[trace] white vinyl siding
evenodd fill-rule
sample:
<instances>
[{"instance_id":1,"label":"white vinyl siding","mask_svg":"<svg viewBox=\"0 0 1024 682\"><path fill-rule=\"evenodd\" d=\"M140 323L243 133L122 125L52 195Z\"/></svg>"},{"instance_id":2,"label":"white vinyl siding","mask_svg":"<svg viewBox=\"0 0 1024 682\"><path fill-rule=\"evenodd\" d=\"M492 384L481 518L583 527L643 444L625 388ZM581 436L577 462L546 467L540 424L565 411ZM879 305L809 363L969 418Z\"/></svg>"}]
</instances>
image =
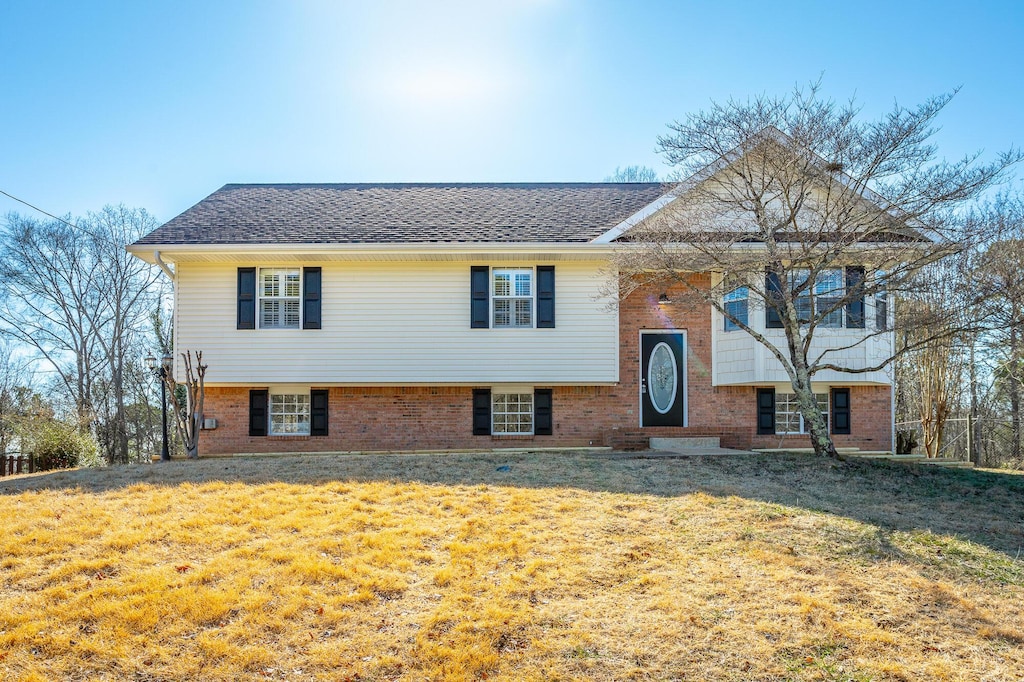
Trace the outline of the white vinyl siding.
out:
<instances>
[{"instance_id":1,"label":"white vinyl siding","mask_svg":"<svg viewBox=\"0 0 1024 682\"><path fill-rule=\"evenodd\" d=\"M470 327L470 281L467 275L471 261L455 260L447 262L404 261L303 262L322 267L322 334L311 334L300 329L286 329L263 335L235 329L238 266L283 267L275 263L178 264L176 323L176 348L202 350L208 367L207 384L262 385L278 383L386 385L531 383L558 384L609 384L618 380L618 322L616 309L598 292L604 281L603 262L569 261L557 263L557 329L490 329L485 338ZM509 269L532 267L538 257L524 257L522 262L508 264Z\"/></svg>"}]
</instances>

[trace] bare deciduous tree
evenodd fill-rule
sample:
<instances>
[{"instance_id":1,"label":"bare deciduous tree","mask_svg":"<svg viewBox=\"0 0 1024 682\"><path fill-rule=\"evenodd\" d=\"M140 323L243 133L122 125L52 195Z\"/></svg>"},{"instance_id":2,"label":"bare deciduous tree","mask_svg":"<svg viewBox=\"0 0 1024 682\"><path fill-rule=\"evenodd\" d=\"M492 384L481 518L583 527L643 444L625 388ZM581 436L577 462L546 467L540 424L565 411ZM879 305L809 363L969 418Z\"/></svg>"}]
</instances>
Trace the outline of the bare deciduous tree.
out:
<instances>
[{"instance_id":1,"label":"bare deciduous tree","mask_svg":"<svg viewBox=\"0 0 1024 682\"><path fill-rule=\"evenodd\" d=\"M604 182L629 183L657 183L659 179L657 171L649 167L641 165L630 165L623 168L617 167L612 175L605 177Z\"/></svg>"},{"instance_id":2,"label":"bare deciduous tree","mask_svg":"<svg viewBox=\"0 0 1024 682\"><path fill-rule=\"evenodd\" d=\"M38 221L11 213L0 236L0 334L34 350L37 358L54 371L73 405L78 428L99 435L109 462L130 461L127 399L133 384L144 380L137 359L145 355L147 317L156 294L157 270L126 253L124 246L154 228L156 222L144 210L121 207L107 207L76 222L65 220Z\"/></svg>"},{"instance_id":3,"label":"bare deciduous tree","mask_svg":"<svg viewBox=\"0 0 1024 682\"><path fill-rule=\"evenodd\" d=\"M986 247L978 258L972 281L983 297L987 329L981 338L996 386L1006 398L1011 427L1010 458L1020 460L1022 452L1022 403L1024 399L1024 201L1019 196L1001 195L981 209L974 218L998 229L1001 238Z\"/></svg>"},{"instance_id":4,"label":"bare deciduous tree","mask_svg":"<svg viewBox=\"0 0 1024 682\"><path fill-rule=\"evenodd\" d=\"M87 233L60 221L42 222L11 213L2 236L4 242L0 260L0 333L34 350L54 370L73 403L79 429L87 430L94 419L93 398L93 382L98 375L100 326L96 317L102 293L98 266L84 255L90 252L91 237Z\"/></svg>"},{"instance_id":5,"label":"bare deciduous tree","mask_svg":"<svg viewBox=\"0 0 1024 682\"><path fill-rule=\"evenodd\" d=\"M185 382L180 384L174 379L173 372L167 372L165 379L173 409L177 431L186 451L186 456L191 459L198 458L199 440L203 422L203 416L205 392L205 374L208 366L202 363L202 351L196 351L194 364L190 350L180 354L184 370ZM185 389L184 401L180 397L177 389L179 385Z\"/></svg>"},{"instance_id":6,"label":"bare deciduous tree","mask_svg":"<svg viewBox=\"0 0 1024 682\"><path fill-rule=\"evenodd\" d=\"M659 139L660 152L689 178L671 190L671 203L618 238L624 244L617 257L621 296L648 282L674 282L695 303L709 305L769 351L787 373L816 454L838 456L810 382L826 371L854 375L886 369L896 355L928 342L926 338L877 354L891 334L884 309L893 298L935 287L925 266L958 253L960 244L981 238L981 224L962 219L957 210L999 180L1020 155L1012 150L985 164L973 156L950 162L940 160L931 141L934 121L953 94L934 97L914 109L898 106L877 121L861 122L856 103L839 104L821 97L816 84L782 97L765 97L716 104L669 126L671 132ZM941 308L915 310L903 317L907 324L945 330L959 326L958 311ZM724 295L741 288L749 309L762 309L770 320L765 328L723 300ZM852 362L850 351L878 336L873 358ZM703 272L714 273L710 288L690 275ZM868 302L876 302L876 320L869 320ZM839 333L837 327L857 329L857 334Z\"/></svg>"}]
</instances>

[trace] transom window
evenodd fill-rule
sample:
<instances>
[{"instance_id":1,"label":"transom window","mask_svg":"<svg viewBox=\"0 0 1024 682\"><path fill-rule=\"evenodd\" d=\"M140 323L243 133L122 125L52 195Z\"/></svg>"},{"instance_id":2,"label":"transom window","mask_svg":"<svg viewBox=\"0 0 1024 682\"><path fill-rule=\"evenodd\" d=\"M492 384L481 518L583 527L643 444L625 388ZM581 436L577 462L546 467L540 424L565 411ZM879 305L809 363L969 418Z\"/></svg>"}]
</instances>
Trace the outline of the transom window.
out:
<instances>
[{"instance_id":1,"label":"transom window","mask_svg":"<svg viewBox=\"0 0 1024 682\"><path fill-rule=\"evenodd\" d=\"M800 411L795 394L791 393L775 393L775 422L777 434L807 434L803 417ZM814 394L827 428L829 419L829 398L827 394Z\"/></svg>"},{"instance_id":2,"label":"transom window","mask_svg":"<svg viewBox=\"0 0 1024 682\"><path fill-rule=\"evenodd\" d=\"M496 393L492 395L492 434L515 435L532 435L534 430L533 419L533 393L514 394Z\"/></svg>"},{"instance_id":3,"label":"transom window","mask_svg":"<svg viewBox=\"0 0 1024 682\"><path fill-rule=\"evenodd\" d=\"M493 327L499 328L533 327L534 280L532 269L496 269L492 271L492 284Z\"/></svg>"},{"instance_id":4,"label":"transom window","mask_svg":"<svg viewBox=\"0 0 1024 682\"><path fill-rule=\"evenodd\" d=\"M259 296L260 328L296 329L300 328L301 275L299 269L269 268L261 268L259 272Z\"/></svg>"},{"instance_id":5,"label":"transom window","mask_svg":"<svg viewBox=\"0 0 1024 682\"><path fill-rule=\"evenodd\" d=\"M727 313L744 324L748 324L748 309L749 289L745 286L740 286L730 291L723 296L723 307ZM724 317L724 331L731 331L741 328L728 317Z\"/></svg>"},{"instance_id":6,"label":"transom window","mask_svg":"<svg viewBox=\"0 0 1024 682\"><path fill-rule=\"evenodd\" d=\"M270 435L310 435L310 394L270 394Z\"/></svg>"}]
</instances>

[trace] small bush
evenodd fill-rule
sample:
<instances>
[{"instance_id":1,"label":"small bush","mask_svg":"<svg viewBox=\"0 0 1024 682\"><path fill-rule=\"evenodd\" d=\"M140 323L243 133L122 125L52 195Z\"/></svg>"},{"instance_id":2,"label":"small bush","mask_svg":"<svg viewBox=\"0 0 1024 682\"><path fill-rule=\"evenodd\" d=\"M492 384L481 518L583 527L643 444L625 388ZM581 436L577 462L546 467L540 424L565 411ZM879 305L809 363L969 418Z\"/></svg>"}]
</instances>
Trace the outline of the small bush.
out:
<instances>
[{"instance_id":1,"label":"small bush","mask_svg":"<svg viewBox=\"0 0 1024 682\"><path fill-rule=\"evenodd\" d=\"M27 439L29 446L28 450L37 470L46 470L84 466L96 466L101 464L97 445L92 438L59 421L47 420L47 421L33 425Z\"/></svg>"}]
</instances>

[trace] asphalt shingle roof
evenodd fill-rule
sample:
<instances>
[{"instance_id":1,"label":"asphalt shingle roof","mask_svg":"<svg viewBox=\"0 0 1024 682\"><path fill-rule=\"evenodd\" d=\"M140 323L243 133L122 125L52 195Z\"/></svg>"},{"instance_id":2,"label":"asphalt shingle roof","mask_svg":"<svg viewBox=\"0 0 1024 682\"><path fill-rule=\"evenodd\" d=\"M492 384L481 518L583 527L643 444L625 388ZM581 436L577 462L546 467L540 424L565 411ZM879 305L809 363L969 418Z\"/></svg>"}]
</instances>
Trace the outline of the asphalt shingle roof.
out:
<instances>
[{"instance_id":1,"label":"asphalt shingle roof","mask_svg":"<svg viewBox=\"0 0 1024 682\"><path fill-rule=\"evenodd\" d=\"M485 184L450 183L446 184L228 184L136 242L140 244L237 244L543 242L584 242L592 240L661 196L665 188L660 183L553 183Z\"/></svg>"}]
</instances>

